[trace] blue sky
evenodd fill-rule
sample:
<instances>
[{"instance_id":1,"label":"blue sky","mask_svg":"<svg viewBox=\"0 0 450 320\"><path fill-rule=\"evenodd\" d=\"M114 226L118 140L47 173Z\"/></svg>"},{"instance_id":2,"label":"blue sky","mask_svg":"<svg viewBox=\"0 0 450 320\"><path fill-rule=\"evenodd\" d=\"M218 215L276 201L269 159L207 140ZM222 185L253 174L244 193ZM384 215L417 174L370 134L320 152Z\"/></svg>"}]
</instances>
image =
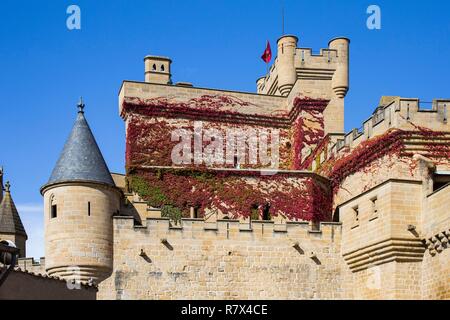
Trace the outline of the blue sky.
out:
<instances>
[{"instance_id":1,"label":"blue sky","mask_svg":"<svg viewBox=\"0 0 450 320\"><path fill-rule=\"evenodd\" d=\"M265 65L260 59L266 40L270 40L273 49L281 32L281 0L254 1L230 0L213 1L91 0L55 1L51 0L31 1L2 0L0 6L0 67L1 121L0 164L5 167L7 179L11 180L13 196L29 234L28 255L38 257L44 255L42 200L38 190L47 180L62 148L75 118L77 100L81 94L85 98L87 117L111 171L124 172L124 125L118 114L117 94L122 80L143 80L143 57L148 54L170 56L173 61L173 81L191 81L197 86L255 92L255 80L265 72ZM381 95L396 95L421 98L428 101L434 98L450 97L448 78L450 71L450 1L441 1L316 1L285 0L285 32L299 36L301 47L325 48L330 38L343 35L351 39L350 78L351 88L346 100L346 130L359 126L373 111ZM382 30L369 30L366 26L366 8L373 3L380 6L382 14ZM71 3L81 7L81 31L69 31L66 27L66 9Z\"/></svg>"}]
</instances>

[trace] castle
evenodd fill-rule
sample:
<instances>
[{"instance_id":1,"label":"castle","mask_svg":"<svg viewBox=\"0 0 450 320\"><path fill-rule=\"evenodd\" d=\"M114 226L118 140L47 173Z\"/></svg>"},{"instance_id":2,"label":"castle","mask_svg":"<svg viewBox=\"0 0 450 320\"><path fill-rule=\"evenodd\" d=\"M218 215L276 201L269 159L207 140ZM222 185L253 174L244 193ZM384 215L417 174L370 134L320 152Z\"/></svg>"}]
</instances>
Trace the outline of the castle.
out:
<instances>
[{"instance_id":1,"label":"castle","mask_svg":"<svg viewBox=\"0 0 450 320\"><path fill-rule=\"evenodd\" d=\"M449 265L450 213L446 206L450 201L450 126L448 119L449 100L435 99L430 108L424 108L420 100L391 96L382 97L374 112L359 129L344 133L344 101L349 88L349 39L335 38L318 54L299 46L297 37L286 35L279 39L277 56L267 75L257 80L257 93L249 93L198 88L189 83L172 83L170 58L145 56L145 82L124 81L119 94L119 113L126 125L126 175L110 173L86 120L84 103L80 101L76 122L48 182L43 186L46 257L39 262L25 258L26 233L20 222L3 229L4 221L20 221L8 187L0 209L0 238L14 239L21 250L20 268L61 278L95 282L98 286L98 299L450 299L450 269ZM266 145L268 161L263 165L251 150L255 136L259 147ZM233 130L245 134L245 141L228 133ZM182 158L181 164L174 165L174 153Z\"/></svg>"}]
</instances>

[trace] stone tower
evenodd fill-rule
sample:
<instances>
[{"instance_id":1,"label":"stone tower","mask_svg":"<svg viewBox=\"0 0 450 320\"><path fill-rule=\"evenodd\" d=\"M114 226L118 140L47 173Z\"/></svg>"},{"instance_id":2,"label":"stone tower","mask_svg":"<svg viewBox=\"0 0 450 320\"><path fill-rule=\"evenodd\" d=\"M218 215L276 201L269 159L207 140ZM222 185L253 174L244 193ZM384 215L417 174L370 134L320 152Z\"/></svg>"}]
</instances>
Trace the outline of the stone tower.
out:
<instances>
[{"instance_id":1,"label":"stone tower","mask_svg":"<svg viewBox=\"0 0 450 320\"><path fill-rule=\"evenodd\" d=\"M345 98L349 90L349 66L350 40L344 37L335 38L329 41L327 48L321 49L319 53L314 53L311 48L299 47L299 39L293 35L283 35L277 42L277 56L267 74L257 80L257 94L286 97L288 101L293 101L296 97L301 96L316 99L325 99L330 101L324 113L324 129L326 134L344 134L344 112Z\"/></svg>"},{"instance_id":2,"label":"stone tower","mask_svg":"<svg viewBox=\"0 0 450 320\"><path fill-rule=\"evenodd\" d=\"M278 53L278 83L279 91L282 96L287 96L292 89L297 79L297 75L295 65L295 56L298 40L296 36L287 35L282 37L277 41Z\"/></svg>"},{"instance_id":3,"label":"stone tower","mask_svg":"<svg viewBox=\"0 0 450 320\"><path fill-rule=\"evenodd\" d=\"M11 195L9 181L5 185L5 193L3 197L3 189L0 193L2 194L3 198L0 204L0 240L9 240L13 242L20 250L19 257L26 257L26 242L28 238L25 229L21 220L18 212Z\"/></svg>"},{"instance_id":4,"label":"stone tower","mask_svg":"<svg viewBox=\"0 0 450 320\"><path fill-rule=\"evenodd\" d=\"M91 280L98 283L107 278L111 274L113 263L113 237L112 216L119 212L121 194L114 182L84 115L84 104L80 100L78 115L75 123L58 161L47 184L41 188L41 193L44 197L46 269L48 274L64 278L77 279L83 282Z\"/></svg>"}]
</instances>

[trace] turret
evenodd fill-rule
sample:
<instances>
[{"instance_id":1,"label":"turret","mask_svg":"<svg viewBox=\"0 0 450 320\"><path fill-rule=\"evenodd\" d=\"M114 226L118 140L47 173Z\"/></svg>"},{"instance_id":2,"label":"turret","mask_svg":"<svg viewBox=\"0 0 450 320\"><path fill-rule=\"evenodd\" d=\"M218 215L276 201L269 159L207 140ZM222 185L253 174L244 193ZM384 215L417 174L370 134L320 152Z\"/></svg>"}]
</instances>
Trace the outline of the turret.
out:
<instances>
[{"instance_id":1,"label":"turret","mask_svg":"<svg viewBox=\"0 0 450 320\"><path fill-rule=\"evenodd\" d=\"M0 204L0 241L9 240L13 242L19 250L19 257L26 257L26 242L28 238L24 227L14 202L12 198L10 188L11 186L9 182L6 182L5 187L5 193L3 198Z\"/></svg>"},{"instance_id":2,"label":"turret","mask_svg":"<svg viewBox=\"0 0 450 320\"><path fill-rule=\"evenodd\" d=\"M75 123L58 161L47 184L40 189L44 199L46 268L47 274L70 279L76 279L82 282L92 280L97 283L107 278L111 274L113 265L113 234L112 218L119 210L121 193L114 182L84 115L84 104L80 100L78 115Z\"/></svg>"},{"instance_id":3,"label":"turret","mask_svg":"<svg viewBox=\"0 0 450 320\"><path fill-rule=\"evenodd\" d=\"M257 87L257 92L260 93L263 91L265 84L266 80L266 76L260 78L256 81Z\"/></svg>"},{"instance_id":4,"label":"turret","mask_svg":"<svg viewBox=\"0 0 450 320\"><path fill-rule=\"evenodd\" d=\"M337 58L338 64L332 80L332 87L337 97L343 99L346 95L349 89L349 46L350 40L346 38L335 38L329 42L329 49L336 50L337 52Z\"/></svg>"},{"instance_id":5,"label":"turret","mask_svg":"<svg viewBox=\"0 0 450 320\"><path fill-rule=\"evenodd\" d=\"M295 64L295 54L297 46L298 38L295 36L287 35L280 38L277 43L278 45L277 66L278 70L278 84L279 90L282 96L287 96L295 83L297 78Z\"/></svg>"},{"instance_id":6,"label":"turret","mask_svg":"<svg viewBox=\"0 0 450 320\"><path fill-rule=\"evenodd\" d=\"M171 59L166 57L154 56L147 56L144 58L145 68L145 82L151 83L164 84L172 84L171 75Z\"/></svg>"}]
</instances>

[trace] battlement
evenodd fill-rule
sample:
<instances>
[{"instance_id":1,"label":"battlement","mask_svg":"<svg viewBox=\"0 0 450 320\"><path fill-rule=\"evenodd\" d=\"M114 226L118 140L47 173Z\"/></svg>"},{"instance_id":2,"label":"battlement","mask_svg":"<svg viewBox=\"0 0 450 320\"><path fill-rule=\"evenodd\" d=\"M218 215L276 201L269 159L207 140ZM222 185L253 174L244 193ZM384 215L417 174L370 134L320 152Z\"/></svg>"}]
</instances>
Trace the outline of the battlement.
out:
<instances>
[{"instance_id":1,"label":"battlement","mask_svg":"<svg viewBox=\"0 0 450 320\"><path fill-rule=\"evenodd\" d=\"M321 48L318 54L314 54L313 49L304 47L306 48L296 48L296 66L304 66L307 62L307 61L311 64L318 64L322 65L324 63L336 64L338 56L338 51L335 49L325 48Z\"/></svg>"},{"instance_id":2,"label":"battlement","mask_svg":"<svg viewBox=\"0 0 450 320\"><path fill-rule=\"evenodd\" d=\"M372 115L368 119L364 121L361 127L356 128L345 134L335 134L328 140L327 145L321 153L317 155L317 161L314 162L313 171L317 167L317 163L322 163L331 157L337 155L343 150L353 149L364 141L380 135L394 128L406 130L417 131L419 127L433 131L446 132L450 133L450 124L448 120L450 104L450 99L435 99L431 102L423 102L417 98L386 97L382 97L380 104Z\"/></svg>"},{"instance_id":3,"label":"battlement","mask_svg":"<svg viewBox=\"0 0 450 320\"><path fill-rule=\"evenodd\" d=\"M338 53L336 49L321 48L319 54L314 54L313 49L311 48L296 48L295 53L295 58L294 63L297 79L310 80L331 80L337 67L337 61ZM281 95L277 88L278 80L278 60L275 60L275 62L271 67L268 74L258 79L258 93L265 93L271 95Z\"/></svg>"},{"instance_id":4,"label":"battlement","mask_svg":"<svg viewBox=\"0 0 450 320\"><path fill-rule=\"evenodd\" d=\"M168 218L147 219L142 226L135 226L132 217L114 217L114 274L102 284L101 299L112 299L116 293L120 298L135 299L211 299L265 299L269 298L288 299L326 298L331 299L342 298L346 268L340 253L341 225L336 223L322 223L319 231L313 231L308 222L295 222L279 225L269 221L254 221L250 224L244 224L234 220L221 220L216 223L208 223L200 219L183 219L178 226L171 224Z\"/></svg>"},{"instance_id":5,"label":"battlement","mask_svg":"<svg viewBox=\"0 0 450 320\"><path fill-rule=\"evenodd\" d=\"M46 274L45 267L45 259L46 258L42 257L38 260L33 259L35 258L19 258L17 263L17 267L21 269L21 270L43 275Z\"/></svg>"},{"instance_id":6,"label":"battlement","mask_svg":"<svg viewBox=\"0 0 450 320\"><path fill-rule=\"evenodd\" d=\"M209 239L213 238L227 240L247 240L268 238L303 239L318 239L334 241L338 238L340 238L341 224L334 222L322 222L318 225L308 222L287 222L284 224L277 224L273 221L253 221L249 223L243 223L238 220L219 220L215 222L208 222L203 219L181 219L181 224L175 225L167 218L148 218L144 221L142 226L136 226L132 217L121 217L114 217L114 225L119 231L122 229L132 229L137 232L142 232L151 235L158 236L164 234L170 235L172 237L186 239Z\"/></svg>"},{"instance_id":7,"label":"battlement","mask_svg":"<svg viewBox=\"0 0 450 320\"><path fill-rule=\"evenodd\" d=\"M450 132L450 124L448 120L450 104L450 99L434 99L431 104L431 108L425 108L424 105L429 103L422 102L417 98L403 98L397 97L386 105L380 105L371 117L364 121L362 127L354 129L345 135L343 141L338 143L337 147L348 146L353 149L363 141L375 136L382 134L388 130L393 128L404 129L415 129L411 124L412 123L416 126L426 128L435 131L446 131Z\"/></svg>"},{"instance_id":8,"label":"battlement","mask_svg":"<svg viewBox=\"0 0 450 320\"><path fill-rule=\"evenodd\" d=\"M310 88L306 82L313 81L315 85L315 89L313 94L330 99L332 96L330 91L331 87L338 98L344 98L349 88L348 77L348 60L349 40L346 38L337 38L330 41L328 48L321 48L319 54L314 54L312 48L298 48L297 43L298 39L293 36L284 36L278 40L278 55L266 76L262 77L257 80L257 87L258 93L263 94L287 96L291 95L291 92L295 94L301 93L306 94ZM294 88L297 81L301 82L298 88Z\"/></svg>"}]
</instances>

